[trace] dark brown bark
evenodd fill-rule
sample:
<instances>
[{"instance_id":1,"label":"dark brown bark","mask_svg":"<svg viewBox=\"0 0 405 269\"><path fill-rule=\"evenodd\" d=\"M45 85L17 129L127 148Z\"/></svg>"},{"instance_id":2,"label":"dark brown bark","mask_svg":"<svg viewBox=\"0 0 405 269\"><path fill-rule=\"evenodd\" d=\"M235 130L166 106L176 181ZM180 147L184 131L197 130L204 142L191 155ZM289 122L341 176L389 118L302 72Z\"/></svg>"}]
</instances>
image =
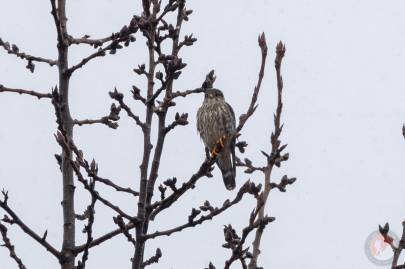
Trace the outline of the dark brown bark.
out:
<instances>
[{"instance_id":1,"label":"dark brown bark","mask_svg":"<svg viewBox=\"0 0 405 269\"><path fill-rule=\"evenodd\" d=\"M67 39L68 34L67 29L66 4L66 0L58 0L55 6L55 0L51 0L53 9L52 12L54 18L58 36L58 41L57 45L58 51L58 71L59 75L58 100L58 104L60 116L59 130L69 139L73 140L73 122L69 108L69 87L70 75L68 72L68 55L69 45ZM73 179L73 170L71 165L72 151L68 148L62 148L61 161L61 166L63 185L63 198L62 202L63 214L63 239L60 264L62 269L74 269L75 263L75 256L73 251L75 247L75 219L74 196L75 187Z\"/></svg>"},{"instance_id":2,"label":"dark brown bark","mask_svg":"<svg viewBox=\"0 0 405 269\"><path fill-rule=\"evenodd\" d=\"M52 95L49 93L42 93L30 90L20 89L15 89L6 87L0 84L0 92L9 92L21 94L29 95L37 97L38 99L45 98L52 98Z\"/></svg>"},{"instance_id":3,"label":"dark brown bark","mask_svg":"<svg viewBox=\"0 0 405 269\"><path fill-rule=\"evenodd\" d=\"M20 258L16 255L14 244L13 246L7 235L8 230L6 226L0 223L0 233L2 237L4 244L2 244L2 246L8 249L10 257L15 261L19 269L26 269L25 265L24 264Z\"/></svg>"},{"instance_id":4,"label":"dark brown bark","mask_svg":"<svg viewBox=\"0 0 405 269\"><path fill-rule=\"evenodd\" d=\"M140 167L140 179L139 196L137 217L142 221L136 225L136 240L135 251L132 263L132 269L140 269L144 267L144 250L145 244L144 235L147 228L146 214L147 204L147 189L148 171L152 147L151 140L151 127L153 112L153 107L151 103L147 103L146 108L145 126L143 129L144 140L143 147L143 158ZM154 35L156 27L151 25L148 38L149 64L147 87L147 98L149 99L153 94L155 66L156 68L153 45L155 41L155 35ZM148 14L148 9L144 11Z\"/></svg>"},{"instance_id":5,"label":"dark brown bark","mask_svg":"<svg viewBox=\"0 0 405 269\"><path fill-rule=\"evenodd\" d=\"M0 221L11 224L11 225L15 224L20 227L21 230L23 231L34 240L44 247L45 249L51 253L58 259L60 259L60 252L56 250L56 248L51 245L46 239L47 232L46 231L42 237L25 224L25 223L9 206L7 202L8 200L8 192L2 191L2 193L4 197L3 202L1 199L0 202L0 207L9 215L5 215Z\"/></svg>"}]
</instances>

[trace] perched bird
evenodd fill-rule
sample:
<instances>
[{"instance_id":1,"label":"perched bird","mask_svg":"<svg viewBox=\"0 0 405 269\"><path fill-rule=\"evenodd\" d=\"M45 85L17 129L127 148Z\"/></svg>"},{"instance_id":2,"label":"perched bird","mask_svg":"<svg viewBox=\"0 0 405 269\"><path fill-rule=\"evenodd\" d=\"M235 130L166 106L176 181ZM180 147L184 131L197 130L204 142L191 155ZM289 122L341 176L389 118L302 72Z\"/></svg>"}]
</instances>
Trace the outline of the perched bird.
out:
<instances>
[{"instance_id":1,"label":"perched bird","mask_svg":"<svg viewBox=\"0 0 405 269\"><path fill-rule=\"evenodd\" d=\"M235 178L236 174L235 157L235 129L236 124L234 112L231 106L227 103L226 103L222 92L217 89L206 89L204 100L202 105L197 112L197 129L206 147L213 156L217 156L216 161L217 164L222 173L223 179L225 186L229 191L235 188ZM221 145L222 149L217 151L217 145Z\"/></svg>"}]
</instances>

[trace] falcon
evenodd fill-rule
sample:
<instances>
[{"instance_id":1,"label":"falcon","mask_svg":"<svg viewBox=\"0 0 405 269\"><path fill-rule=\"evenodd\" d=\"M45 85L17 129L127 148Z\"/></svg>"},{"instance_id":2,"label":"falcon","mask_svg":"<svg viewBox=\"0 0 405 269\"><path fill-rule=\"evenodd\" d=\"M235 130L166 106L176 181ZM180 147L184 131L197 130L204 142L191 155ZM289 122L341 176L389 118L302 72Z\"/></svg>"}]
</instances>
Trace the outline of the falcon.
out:
<instances>
[{"instance_id":1,"label":"falcon","mask_svg":"<svg viewBox=\"0 0 405 269\"><path fill-rule=\"evenodd\" d=\"M206 90L204 100L202 106L198 109L197 116L197 129L205 145L206 149L208 149L212 156L216 156L216 163L221 171L225 187L229 190L233 190L235 186L236 167L235 162L235 134L234 134L236 127L235 115L231 106L225 101L223 93L220 90L211 88ZM217 149L220 144L221 150Z\"/></svg>"}]
</instances>

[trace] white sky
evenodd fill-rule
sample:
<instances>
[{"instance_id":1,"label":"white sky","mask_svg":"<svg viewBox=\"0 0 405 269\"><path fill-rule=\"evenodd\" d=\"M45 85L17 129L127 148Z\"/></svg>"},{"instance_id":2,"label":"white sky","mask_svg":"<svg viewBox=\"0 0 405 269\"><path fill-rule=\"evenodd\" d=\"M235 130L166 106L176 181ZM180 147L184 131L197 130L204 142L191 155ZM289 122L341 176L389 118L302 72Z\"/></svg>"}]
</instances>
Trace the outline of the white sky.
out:
<instances>
[{"instance_id":1,"label":"white sky","mask_svg":"<svg viewBox=\"0 0 405 269\"><path fill-rule=\"evenodd\" d=\"M405 2L401 0L382 1L368 0L348 1L296 0L274 1L204 1L189 1L188 6L195 11L183 30L183 34L193 33L198 39L196 45L181 52L183 59L189 65L176 85L176 89L187 89L200 86L207 72L214 67L217 75L216 87L222 89L238 115L246 110L257 76L260 58L257 37L262 30L266 33L269 47L269 58L257 112L245 128L242 137L250 142L246 155L257 163L264 162L258 150L268 149L276 94L273 62L275 45L280 39L286 43L287 51L283 67L285 94L283 142L287 143L291 158L280 170L275 171L273 179L277 180L286 173L299 179L284 193L272 192L267 212L278 219L265 230L260 263L264 268L317 269L381 268L368 261L364 253L365 238L381 224L388 220L393 230L399 234L405 208L404 183L405 144L401 135L401 126L405 119L404 92L405 44ZM10 204L39 234L48 229L48 240L59 248L61 244L61 179L53 156L59 149L53 137L57 125L49 101L0 93L0 186L10 191ZM95 118L107 114L111 101L107 93L115 86L129 98L131 85L145 86L131 70L146 59L144 40L139 37L139 42L116 55L94 61L74 75L71 84L71 108L74 119ZM221 247L223 242L222 227L230 222L237 228L245 226L254 204L251 198L218 218L195 229L147 244L147 255L154 253L156 245L162 248L163 258L154 268L205 268L210 260L220 269L230 253ZM76 141L88 159L95 158L100 165L100 175L112 178L122 186L138 187L138 167L141 157L141 131L122 113L119 130L115 131L103 126L89 126L76 129ZM20 50L44 57L56 58L56 37L48 1L16 1L3 1L0 10L0 38L19 45ZM103 37L117 30L139 11L139 4L133 0L112 1L70 0L68 4L68 29L73 36L89 35ZM202 100L202 96L194 96L187 101L181 100L168 119L177 111L190 113L190 126L177 128L169 137L163 156L160 180L173 176L185 181L197 168L204 158L203 146L195 130L195 114ZM214 178L202 180L198 188L184 197L178 204L157 219L151 230L168 228L185 222L192 207L200 206L208 197L213 205L220 205L225 199L234 197L235 193L226 191L216 168ZM25 69L26 62L0 51L0 83L10 87L22 87L46 92L58 82L56 70L39 63L34 74ZM90 252L89 268L128 268L133 249L123 236ZM56 268L58 263L14 226L10 231L10 237L28 268ZM100 235L113 228L112 212L100 206L96 214L95 235ZM136 201L118 194L99 189L129 212L135 212ZM78 183L76 206L79 212L88 204L88 198ZM0 268L16 268L5 249L0 249ZM71 51L71 64L92 52L90 48L76 48ZM249 177L238 171L237 185L243 184ZM142 115L139 104L131 103L133 110ZM257 174L251 179L259 183L263 179ZM79 234L78 243L84 242L84 237ZM83 224L78 222L77 231L81 230Z\"/></svg>"}]
</instances>

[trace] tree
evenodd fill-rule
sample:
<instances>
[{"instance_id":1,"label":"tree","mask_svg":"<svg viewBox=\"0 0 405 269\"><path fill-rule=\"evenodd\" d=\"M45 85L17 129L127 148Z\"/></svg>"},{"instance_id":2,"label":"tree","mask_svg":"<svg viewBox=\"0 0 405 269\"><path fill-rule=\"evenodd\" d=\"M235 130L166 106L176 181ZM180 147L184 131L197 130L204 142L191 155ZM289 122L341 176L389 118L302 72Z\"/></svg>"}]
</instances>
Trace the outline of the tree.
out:
<instances>
[{"instance_id":1,"label":"tree","mask_svg":"<svg viewBox=\"0 0 405 269\"><path fill-rule=\"evenodd\" d=\"M143 14L136 15L118 31L105 38L93 39L86 35L80 38L73 37L68 32L65 0L51 0L51 12L57 32L58 60L37 57L20 51L19 47L0 39L0 46L9 53L27 61L27 69L34 73L36 63L45 63L58 68L59 82L49 93L0 85L0 92L18 93L49 100L53 107L57 125L55 138L61 149L61 154L54 155L61 171L63 194L62 204L63 212L63 242L60 250L47 241L47 231L41 234L33 230L10 206L8 192L4 190L0 206L6 213L0 223L0 230L4 244L20 269L25 267L7 234L9 226L17 226L57 259L63 269L85 268L91 249L122 233L133 246L134 252L131 264L133 269L143 268L159 261L163 253L158 247L153 257L145 257L145 248L148 241L195 227L219 215L240 202L248 194L256 199L256 206L248 218L247 226L239 233L229 224L224 227L225 248L232 250L230 256L225 262L224 268L229 268L235 262L240 262L243 268L257 268L261 239L264 229L275 218L265 215L265 207L271 190L275 188L284 192L287 186L295 182L295 178L283 177L279 183L272 182L271 176L274 166L279 167L289 156L280 140L283 127L281 123L283 82L281 74L281 65L285 52L285 46L281 42L277 45L275 63L277 82L277 107L274 116L274 129L270 139L270 152L262 151L266 161L264 166L256 166L248 158L238 159L236 164L248 174L262 172L264 187L249 180L239 189L233 200L225 200L221 206L213 206L208 200L198 208L192 208L187 221L182 225L165 230L151 232L149 226L156 216L177 203L184 194L197 187L198 182L205 177L212 177L216 156L208 154L193 176L179 183L177 177L169 177L165 180L159 177L159 168L166 139L178 127L188 125L188 113L176 113L173 121L168 120L168 111L176 106L175 100L204 92L208 88L212 88L215 81L214 71L209 72L201 86L187 90L175 90L174 84L186 66L179 54L182 48L192 46L197 39L192 34L181 36L182 25L189 20L192 10L186 9L186 0L170 0L164 3L156 0L142 0ZM148 63L138 65L134 72L148 81L144 87L133 86L131 97L145 108L145 119L139 117L122 93L116 88L108 93L113 101L108 115L97 119L76 120L70 113L69 90L71 77L92 60L117 53L136 41L136 34L145 37L148 51ZM75 142L74 129L84 125L101 124L113 129L118 128L122 110L143 132L142 154L139 175L134 176L134 188L118 186L113 180L99 175L97 162L86 155ZM241 133L247 121L256 111L258 97L264 75L267 55L266 35L261 34L258 39L261 55L261 64L258 78L247 112L241 115L234 136L239 138L237 146L242 155L248 143L241 140ZM97 238L93 238L93 226L95 222L95 203L102 204L115 212L113 218L117 228ZM96 189L100 185L106 185L125 195L130 195L137 206L137 212L126 212ZM74 65L69 65L69 49L75 45L94 47L95 51ZM77 184L89 193L91 201L84 213L79 214L75 208L75 190ZM86 242L76 244L77 230L76 220L86 222L83 232L86 236ZM256 234L251 248L247 247L247 236L252 233ZM158 130L156 141L150 132L154 129ZM216 144L217 152L222 151L221 144ZM216 268L211 263L208 268ZM173 16L175 22L169 22ZM157 119L157 126L152 119Z\"/></svg>"}]
</instances>

